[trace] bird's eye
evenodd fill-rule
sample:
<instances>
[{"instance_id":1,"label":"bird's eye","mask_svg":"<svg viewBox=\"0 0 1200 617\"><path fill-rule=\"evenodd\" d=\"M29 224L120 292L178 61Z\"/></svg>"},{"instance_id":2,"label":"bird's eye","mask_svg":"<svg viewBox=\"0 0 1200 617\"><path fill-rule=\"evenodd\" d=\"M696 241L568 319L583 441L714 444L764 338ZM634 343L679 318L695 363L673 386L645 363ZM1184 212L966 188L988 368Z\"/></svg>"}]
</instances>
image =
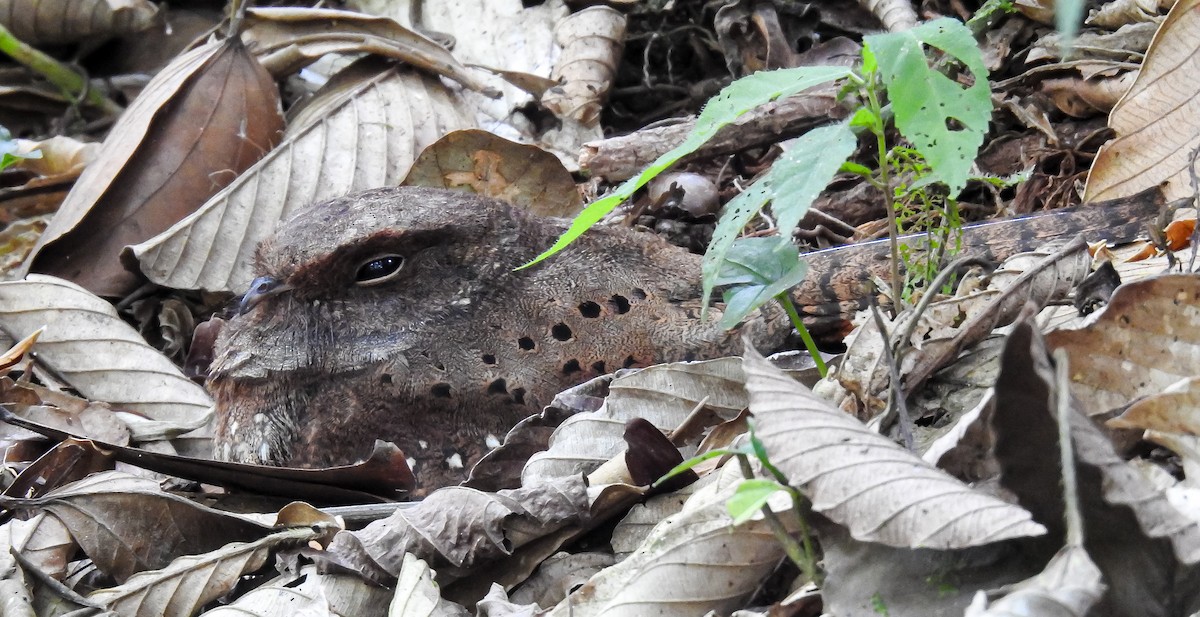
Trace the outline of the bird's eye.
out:
<instances>
[{"instance_id":1,"label":"bird's eye","mask_svg":"<svg viewBox=\"0 0 1200 617\"><path fill-rule=\"evenodd\" d=\"M369 286L381 284L395 278L401 270L404 262L404 257L396 254L385 254L370 258L361 264L357 270L355 277L355 284L361 286Z\"/></svg>"}]
</instances>

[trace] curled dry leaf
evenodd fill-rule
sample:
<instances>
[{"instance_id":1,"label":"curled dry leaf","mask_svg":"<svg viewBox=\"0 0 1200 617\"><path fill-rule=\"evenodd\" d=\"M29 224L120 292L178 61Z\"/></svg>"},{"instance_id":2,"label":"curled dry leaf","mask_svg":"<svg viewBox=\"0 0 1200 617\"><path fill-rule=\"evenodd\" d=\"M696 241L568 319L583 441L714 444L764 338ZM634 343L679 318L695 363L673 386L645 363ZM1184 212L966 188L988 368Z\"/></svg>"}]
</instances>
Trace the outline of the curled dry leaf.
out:
<instances>
[{"instance_id":1,"label":"curled dry leaf","mask_svg":"<svg viewBox=\"0 0 1200 617\"><path fill-rule=\"evenodd\" d=\"M27 520L11 519L0 527L0 561L1 569L6 569L11 563L11 553L17 552L29 563L54 579L61 580L66 574L68 562L76 551L76 545L65 526L55 517L43 512L35 515Z\"/></svg>"},{"instance_id":2,"label":"curled dry leaf","mask_svg":"<svg viewBox=\"0 0 1200 617\"><path fill-rule=\"evenodd\" d=\"M113 411L107 403L90 401L28 382L15 382L6 376L0 379L0 395L6 407L16 415L36 423L53 427L89 439L94 439L110 444L123 446L130 444L131 430ZM8 434L9 427L5 426L3 433Z\"/></svg>"},{"instance_id":3,"label":"curled dry leaf","mask_svg":"<svg viewBox=\"0 0 1200 617\"><path fill-rule=\"evenodd\" d=\"M96 161L85 170L26 262L26 270L54 275L75 282L99 295L122 296L134 290L142 279L119 263L123 247L145 241L183 219L273 147L283 128L277 89L271 78L236 38L209 44L179 57L155 77L108 135Z\"/></svg>"},{"instance_id":4,"label":"curled dry leaf","mask_svg":"<svg viewBox=\"0 0 1200 617\"><path fill-rule=\"evenodd\" d=\"M320 574L314 564L302 567L299 574L282 576L249 591L230 604L218 607L204 613L205 617L295 617L299 615L328 615L337 616L384 615L391 594L388 589L367 583L357 576L346 574Z\"/></svg>"},{"instance_id":5,"label":"curled dry leaf","mask_svg":"<svg viewBox=\"0 0 1200 617\"><path fill-rule=\"evenodd\" d=\"M937 371L954 361L962 351L984 339L995 329L1010 324L1026 304L1032 302L1039 308L1063 297L1090 273L1091 260L1082 237L1053 252L1040 251L1013 255L993 274L987 289L948 300L931 303L927 310L918 315L915 309L908 309L887 325L894 345L907 329L912 328L911 337L902 343L905 349L899 369L905 392L911 393L917 390ZM869 411L867 418L881 407L888 391L889 371L882 348L883 339L874 321L869 320L853 333L837 377L840 384L859 399L858 407ZM919 320L914 328L913 319Z\"/></svg>"},{"instance_id":6,"label":"curled dry leaf","mask_svg":"<svg viewBox=\"0 0 1200 617\"><path fill-rule=\"evenodd\" d=\"M465 570L508 555L525 544L563 528L578 524L588 517L588 503L585 484L581 477L576 477L519 489L488 493L461 487L449 487L436 490L415 507L398 510L388 518L374 523L361 530L340 532L335 536L328 549L343 564L376 579L398 576L404 567L404 555L410 553L435 565L446 575L454 570L461 574Z\"/></svg>"},{"instance_id":7,"label":"curled dry leaf","mask_svg":"<svg viewBox=\"0 0 1200 617\"><path fill-rule=\"evenodd\" d=\"M1190 614L1198 610L1194 594L1200 575L1194 565L1200 561L1200 526L1172 506L1160 490L1148 484L1146 477L1116 454L1111 440L1089 419L1074 409L1068 411L1069 428L1074 447L1078 484L1076 508L1083 522L1085 550L1103 573L1109 590L1094 614L1124 616ZM995 456L1001 470L1000 484L1049 531L1046 541L1028 555L1033 560L1041 552L1046 560L1066 536L1061 465L1058 454L1058 384L1046 346L1031 320L1018 321L1008 338L996 384L992 422L996 435ZM1078 374L1072 360L1068 361L1069 376Z\"/></svg>"},{"instance_id":8,"label":"curled dry leaf","mask_svg":"<svg viewBox=\"0 0 1200 617\"><path fill-rule=\"evenodd\" d=\"M522 472L523 485L530 485L548 478L561 478L590 472L621 452L626 447L623 439L626 421L641 417L665 432L680 425L701 401L727 419L735 417L746 404L740 360L734 357L710 361L656 365L614 380L610 386L609 395L601 409L591 413L575 414L562 423L551 438L549 448L532 456Z\"/></svg>"},{"instance_id":9,"label":"curled dry leaf","mask_svg":"<svg viewBox=\"0 0 1200 617\"><path fill-rule=\"evenodd\" d=\"M156 481L119 472L103 472L59 488L37 499L0 498L0 504L9 509L43 509L62 521L76 541L99 569L120 582L140 571L164 567L174 559L183 555L205 553L231 541L249 541L262 537L269 529L250 520L203 506L163 491Z\"/></svg>"},{"instance_id":10,"label":"curled dry leaf","mask_svg":"<svg viewBox=\"0 0 1200 617\"><path fill-rule=\"evenodd\" d=\"M865 8L879 19L888 31L893 32L908 30L916 26L919 20L912 3L901 0L859 0L859 4Z\"/></svg>"},{"instance_id":11,"label":"curled dry leaf","mask_svg":"<svg viewBox=\"0 0 1200 617\"><path fill-rule=\"evenodd\" d=\"M1162 17L1160 10L1166 12L1174 4L1174 0L1113 0L1096 9L1092 10L1085 22L1088 25L1097 26L1110 29L1115 29L1126 24L1140 22L1161 21Z\"/></svg>"},{"instance_id":12,"label":"curled dry leaf","mask_svg":"<svg viewBox=\"0 0 1200 617\"><path fill-rule=\"evenodd\" d=\"M1200 0L1181 0L1176 3L1160 26L1147 53L1136 81L1113 110L1108 123L1118 137L1102 147L1093 163L1088 176L1084 201L1095 201L1131 195L1143 189L1165 183L1164 192L1168 200L1191 196L1193 191L1190 180L1191 154L1200 143L1200 84L1194 77L1200 70Z\"/></svg>"},{"instance_id":13,"label":"curled dry leaf","mask_svg":"<svg viewBox=\"0 0 1200 617\"><path fill-rule=\"evenodd\" d=\"M171 288L243 292L252 278L253 254L259 242L271 233L278 223L300 207L364 189L398 184L408 171L419 150L448 131L471 125L459 99L437 79L414 71L371 61L348 68L350 74L327 84L328 99L305 108L311 122L294 121L284 142L189 216L161 234L132 248L142 271L151 281Z\"/></svg>"},{"instance_id":14,"label":"curled dry leaf","mask_svg":"<svg viewBox=\"0 0 1200 617\"><path fill-rule=\"evenodd\" d=\"M582 199L570 174L555 155L535 146L516 143L479 129L452 131L424 149L412 166L404 185L458 189L502 200L542 216L573 217L582 210Z\"/></svg>"},{"instance_id":15,"label":"curled dry leaf","mask_svg":"<svg viewBox=\"0 0 1200 617\"><path fill-rule=\"evenodd\" d=\"M250 543L235 542L205 554L180 557L161 570L139 572L120 586L92 592L88 599L123 616L150 617L178 616L185 617L196 614L206 604L230 592L242 575L258 570L264 565L271 551L281 546L303 543L317 536L319 532L306 528L280 531Z\"/></svg>"},{"instance_id":16,"label":"curled dry leaf","mask_svg":"<svg viewBox=\"0 0 1200 617\"><path fill-rule=\"evenodd\" d=\"M435 574L425 562L410 554L405 553L388 610L389 617L466 617L469 613L462 607L442 599L439 586L434 580Z\"/></svg>"},{"instance_id":17,"label":"curled dry leaf","mask_svg":"<svg viewBox=\"0 0 1200 617\"><path fill-rule=\"evenodd\" d=\"M870 429L856 419L836 409L774 367L748 348L744 362L751 409L757 419L758 433L773 463L811 499L813 509L848 529L854 539L899 547L949 549L983 545L1005 539L1041 535L1046 529L1031 520L1027 511L971 488Z\"/></svg>"},{"instance_id":18,"label":"curled dry leaf","mask_svg":"<svg viewBox=\"0 0 1200 617\"><path fill-rule=\"evenodd\" d=\"M554 34L556 43L563 48L550 77L560 84L546 91L541 98L542 104L560 118L571 119L587 125L598 124L602 103L612 85L624 43L626 20L623 14L608 6L598 5L575 12L557 24Z\"/></svg>"},{"instance_id":19,"label":"curled dry leaf","mask_svg":"<svg viewBox=\"0 0 1200 617\"><path fill-rule=\"evenodd\" d=\"M45 325L47 330L36 345L40 361L52 368L89 399L107 402L114 407L138 412L152 419L189 424L208 414L212 401L203 388L185 377L168 359L145 343L144 339L118 316L112 305L71 283L54 278L31 275L28 280L0 283L0 331L16 340Z\"/></svg>"},{"instance_id":20,"label":"curled dry leaf","mask_svg":"<svg viewBox=\"0 0 1200 617\"><path fill-rule=\"evenodd\" d=\"M1181 379L1200 374L1200 315L1190 308L1200 304L1200 277L1193 275L1165 275L1123 285L1116 290L1109 303L1091 324L1079 330L1058 330L1047 334L1046 339L1051 349L1065 349L1069 355L1072 381L1072 394L1079 398L1089 413L1098 414L1123 405L1136 398L1157 393Z\"/></svg>"},{"instance_id":21,"label":"curled dry leaf","mask_svg":"<svg viewBox=\"0 0 1200 617\"><path fill-rule=\"evenodd\" d=\"M16 38L31 45L61 45L106 39L139 32L153 26L159 7L148 0L75 0L68 2L56 0L0 0L0 21Z\"/></svg>"},{"instance_id":22,"label":"curled dry leaf","mask_svg":"<svg viewBox=\"0 0 1200 617\"><path fill-rule=\"evenodd\" d=\"M489 91L489 87L458 62L450 52L433 40L386 17L378 17L350 11L285 7L275 8L262 7L247 9L243 37L249 49L257 55L262 63L275 76L290 75L323 55L332 53L347 54L370 53L399 60L418 68L449 78L477 91Z\"/></svg>"},{"instance_id":23,"label":"curled dry leaf","mask_svg":"<svg viewBox=\"0 0 1200 617\"><path fill-rule=\"evenodd\" d=\"M1008 594L987 606L985 592L977 592L975 600L965 613L964 617L1085 617L1092 606L1096 604L1106 589L1100 571L1081 547L1069 546L1059 551L1043 571L1033 578L1014 585Z\"/></svg>"},{"instance_id":24,"label":"curled dry leaf","mask_svg":"<svg viewBox=\"0 0 1200 617\"><path fill-rule=\"evenodd\" d=\"M683 617L706 614L709 610L725 614L740 606L742 601L761 585L763 579L783 556L782 548L763 518L734 526L724 503L739 484L735 481L714 481L691 497L683 510L661 521L647 536L638 550L617 564L602 570L556 606L550 615L556 617L628 616L655 615ZM795 521L792 511L781 511L778 516L785 521ZM729 477L741 476L736 466L727 466Z\"/></svg>"}]
</instances>

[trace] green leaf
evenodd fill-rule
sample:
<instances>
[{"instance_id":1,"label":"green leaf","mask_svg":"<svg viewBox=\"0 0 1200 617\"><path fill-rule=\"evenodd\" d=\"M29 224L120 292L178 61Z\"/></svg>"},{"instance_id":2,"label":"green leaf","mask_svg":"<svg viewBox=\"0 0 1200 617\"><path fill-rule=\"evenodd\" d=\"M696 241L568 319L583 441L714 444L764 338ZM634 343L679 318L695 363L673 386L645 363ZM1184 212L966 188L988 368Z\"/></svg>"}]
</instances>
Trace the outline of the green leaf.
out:
<instances>
[{"instance_id":1,"label":"green leaf","mask_svg":"<svg viewBox=\"0 0 1200 617\"><path fill-rule=\"evenodd\" d=\"M749 455L751 452L747 446L734 449L715 449L688 459L680 463L654 482L653 486L656 487L667 480L693 468L697 465L710 459L728 455L745 454Z\"/></svg>"},{"instance_id":2,"label":"green leaf","mask_svg":"<svg viewBox=\"0 0 1200 617\"><path fill-rule=\"evenodd\" d=\"M726 308L720 325L727 328L733 328L751 312L802 281L807 273L807 264L800 259L798 250L787 238L773 237L753 237L738 239L728 252L724 263L715 280L716 285L731 285L724 295Z\"/></svg>"},{"instance_id":3,"label":"green leaf","mask_svg":"<svg viewBox=\"0 0 1200 617\"><path fill-rule=\"evenodd\" d=\"M771 479L743 479L739 484L734 494L728 499L726 506L734 525L742 524L754 516L768 502L769 498L777 492L787 490L783 486Z\"/></svg>"},{"instance_id":4,"label":"green leaf","mask_svg":"<svg viewBox=\"0 0 1200 617\"><path fill-rule=\"evenodd\" d=\"M830 182L842 164L853 153L858 141L845 122L814 129L795 140L791 146L766 174L727 204L702 261L704 311L731 249L745 226L768 201L772 201L778 218L777 223L781 237L790 238L794 229L815 198Z\"/></svg>"},{"instance_id":5,"label":"green leaf","mask_svg":"<svg viewBox=\"0 0 1200 617\"><path fill-rule=\"evenodd\" d=\"M625 182L611 194L591 204L577 216L567 231L548 249L522 268L528 267L560 251L657 175L685 156L691 154L716 134L722 128L754 108L778 98L788 96L818 85L846 77L851 72L848 67L814 66L761 72L744 77L728 85L705 105L692 131L682 144L662 155L639 175Z\"/></svg>"},{"instance_id":6,"label":"green leaf","mask_svg":"<svg viewBox=\"0 0 1200 617\"><path fill-rule=\"evenodd\" d=\"M840 172L855 174L868 179L874 175L874 171L866 166L856 163L847 161L842 164L839 169Z\"/></svg>"},{"instance_id":7,"label":"green leaf","mask_svg":"<svg viewBox=\"0 0 1200 617\"><path fill-rule=\"evenodd\" d=\"M970 33L961 23L947 17L926 23L907 31L868 36L865 40L879 60L881 76L886 86L898 129L922 154L933 171L917 186L939 181L949 186L951 196L956 196L962 190L991 118L992 106L987 71L980 51ZM963 63L975 82L966 88L929 66L924 53L923 44L934 47Z\"/></svg>"},{"instance_id":8,"label":"green leaf","mask_svg":"<svg viewBox=\"0 0 1200 617\"><path fill-rule=\"evenodd\" d=\"M20 160L25 159L38 159L42 157L42 153L36 150L26 153L17 153L18 145L16 141L11 139L11 134L6 127L0 126L0 171L6 169Z\"/></svg>"}]
</instances>

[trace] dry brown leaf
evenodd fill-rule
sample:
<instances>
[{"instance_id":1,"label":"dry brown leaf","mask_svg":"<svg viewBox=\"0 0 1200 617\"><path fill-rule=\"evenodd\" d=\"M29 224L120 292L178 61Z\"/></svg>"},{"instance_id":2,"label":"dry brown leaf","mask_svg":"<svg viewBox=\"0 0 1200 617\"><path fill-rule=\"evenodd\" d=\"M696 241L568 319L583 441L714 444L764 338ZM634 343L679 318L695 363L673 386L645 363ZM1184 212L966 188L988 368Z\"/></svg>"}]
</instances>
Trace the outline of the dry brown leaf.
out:
<instances>
[{"instance_id":1,"label":"dry brown leaf","mask_svg":"<svg viewBox=\"0 0 1200 617\"><path fill-rule=\"evenodd\" d=\"M1114 0L1092 10L1085 22L1088 25L1111 29L1115 29L1125 24L1148 21L1161 21L1162 17L1161 11L1169 10L1174 3L1174 0Z\"/></svg>"},{"instance_id":2,"label":"dry brown leaf","mask_svg":"<svg viewBox=\"0 0 1200 617\"><path fill-rule=\"evenodd\" d=\"M962 351L984 339L995 329L1011 323L1028 302L1032 302L1041 307L1063 297L1090 273L1091 258L1081 237L1058 250L1029 252L1012 256L992 274L987 289L944 301L932 302L924 312L918 315L915 309L908 309L889 323L885 320L894 347L914 318L919 319L905 345L899 368L904 390L910 393L916 391L936 372L954 361ZM883 339L873 319L868 321L851 334L846 354L836 375L839 383L858 399L856 408L868 411L861 417L870 417L881 408L887 397L890 372L882 349Z\"/></svg>"},{"instance_id":3,"label":"dry brown leaf","mask_svg":"<svg viewBox=\"0 0 1200 617\"><path fill-rule=\"evenodd\" d=\"M109 403L114 407L138 412L152 419L190 425L208 414L212 401L204 389L187 378L168 359L145 343L144 339L118 316L112 305L71 283L49 277L31 276L29 280L0 283L0 331L15 340L45 325L46 331L37 344L39 359L69 381L70 385L90 399Z\"/></svg>"},{"instance_id":4,"label":"dry brown leaf","mask_svg":"<svg viewBox=\"0 0 1200 617\"><path fill-rule=\"evenodd\" d=\"M683 510L661 521L647 536L639 549L618 564L600 571L583 586L557 605L549 615L556 617L628 616L655 615L678 617L701 615L712 609L723 615L741 606L742 601L757 588L783 555L783 550L764 519L753 520L734 527L724 502L736 489L741 472L734 466L726 466L727 472L691 497ZM795 515L789 511L779 511L783 521L795 521Z\"/></svg>"},{"instance_id":5,"label":"dry brown leaf","mask_svg":"<svg viewBox=\"0 0 1200 617\"><path fill-rule=\"evenodd\" d=\"M17 38L31 45L60 45L99 40L135 33L148 28L155 23L158 7L148 0L0 0L0 22Z\"/></svg>"},{"instance_id":6,"label":"dry brown leaf","mask_svg":"<svg viewBox=\"0 0 1200 617\"><path fill-rule=\"evenodd\" d=\"M371 53L399 60L416 67L455 80L467 87L482 92L490 88L458 62L452 54L436 42L386 17L375 17L352 11L285 7L277 8L262 7L247 9L243 37L249 49L256 54L271 73L280 77L292 74L326 53L349 54Z\"/></svg>"},{"instance_id":7,"label":"dry brown leaf","mask_svg":"<svg viewBox=\"0 0 1200 617\"><path fill-rule=\"evenodd\" d=\"M469 613L462 607L442 599L439 586L434 580L435 574L425 562L406 552L403 557L401 569L397 576L397 581L391 602L388 608L388 617L466 617Z\"/></svg>"},{"instance_id":8,"label":"dry brown leaf","mask_svg":"<svg viewBox=\"0 0 1200 617\"><path fill-rule=\"evenodd\" d=\"M123 296L135 290L142 280L118 261L124 247L144 241L165 230L189 214L273 147L283 127L277 88L269 76L236 38L220 43L215 42L181 56L158 74L114 126L100 151L97 161L88 167L73 188L26 263L27 270L49 274L72 281L100 295Z\"/></svg>"},{"instance_id":9,"label":"dry brown leaf","mask_svg":"<svg viewBox=\"0 0 1200 617\"><path fill-rule=\"evenodd\" d=\"M506 556L525 545L566 527L577 525L588 516L586 486L581 476L519 489L488 493L462 487L447 487L435 491L414 507L398 510L388 518L374 523L359 531L342 531L335 536L328 549L341 563L378 581L398 576L404 565L403 556L408 553L432 563L443 575L460 576L469 569Z\"/></svg>"},{"instance_id":10,"label":"dry brown leaf","mask_svg":"<svg viewBox=\"0 0 1200 617\"><path fill-rule=\"evenodd\" d=\"M584 583L599 571L614 564L617 560L612 554L605 552L592 552L570 553L562 552L549 557L540 564L536 572L520 585L508 598L512 603L526 605L532 604L544 607L553 605L563 600L570 590Z\"/></svg>"},{"instance_id":11,"label":"dry brown leaf","mask_svg":"<svg viewBox=\"0 0 1200 617\"><path fill-rule=\"evenodd\" d=\"M582 210L582 199L572 177L555 155L535 146L516 143L479 129L465 129L451 132L424 149L413 164L403 185L464 190L502 200L542 216L573 217Z\"/></svg>"},{"instance_id":12,"label":"dry brown leaf","mask_svg":"<svg viewBox=\"0 0 1200 617\"><path fill-rule=\"evenodd\" d=\"M332 96L322 106L310 105L305 111L311 121L295 119L284 142L191 215L164 233L132 248L142 271L152 281L171 288L243 292L252 278L253 254L259 242L270 234L278 222L300 207L364 189L398 184L408 171L419 150L448 131L471 125L458 99L439 80L417 72L380 63L368 63L350 68L354 76L332 80L327 86Z\"/></svg>"},{"instance_id":13,"label":"dry brown leaf","mask_svg":"<svg viewBox=\"0 0 1200 617\"><path fill-rule=\"evenodd\" d=\"M1096 604L1106 589L1100 571L1081 547L1068 546L1059 551L1043 571L1033 578L1014 585L1010 592L988 606L985 592L977 592L975 600L963 617L1085 617L1092 606Z\"/></svg>"},{"instance_id":14,"label":"dry brown leaf","mask_svg":"<svg viewBox=\"0 0 1200 617\"><path fill-rule=\"evenodd\" d=\"M1006 539L1040 535L1046 529L1030 520L1030 513L965 485L846 414L840 412L748 349L744 362L751 409L756 418L758 433L773 463L811 499L813 509L848 529L854 539L899 547L948 549L971 547Z\"/></svg>"},{"instance_id":15,"label":"dry brown leaf","mask_svg":"<svg viewBox=\"0 0 1200 617\"><path fill-rule=\"evenodd\" d=\"M17 416L89 439L96 439L109 444L126 445L130 443L131 432L124 422L120 420L107 403L88 401L32 383L18 383L7 377L1 377L0 382L0 401ZM2 432L8 434L7 425Z\"/></svg>"},{"instance_id":16,"label":"dry brown leaf","mask_svg":"<svg viewBox=\"0 0 1200 617\"><path fill-rule=\"evenodd\" d=\"M1051 349L1065 349L1070 357L1072 392L1090 413L1098 414L1123 405L1136 398L1160 392L1178 380L1200 374L1200 315L1189 308L1200 303L1200 278L1195 275L1165 275L1123 285L1116 290L1109 303L1090 326L1076 330L1059 330L1048 333L1045 338Z\"/></svg>"},{"instance_id":17,"label":"dry brown leaf","mask_svg":"<svg viewBox=\"0 0 1200 617\"><path fill-rule=\"evenodd\" d=\"M204 613L205 617L294 617L298 615L335 616L384 615L392 594L388 589L367 583L360 578L350 574L319 574L315 565L307 565L300 569L298 575L289 574L272 580L249 591L230 604L218 607Z\"/></svg>"},{"instance_id":18,"label":"dry brown leaf","mask_svg":"<svg viewBox=\"0 0 1200 617\"><path fill-rule=\"evenodd\" d=\"M541 98L542 104L560 118L571 119L590 126L598 124L602 104L613 82L625 39L626 18L623 14L608 6L598 5L577 11L558 23L555 29L555 41L563 49L550 76L560 84L546 91Z\"/></svg>"},{"instance_id":19,"label":"dry brown leaf","mask_svg":"<svg viewBox=\"0 0 1200 617\"><path fill-rule=\"evenodd\" d=\"M234 541L248 541L262 537L270 529L244 518L209 508L163 491L156 481L119 472L103 472L60 488L35 499L0 498L5 508L27 510L36 509L48 512L63 521L76 541L101 570L121 583L139 571L165 567L172 560L183 555L204 553Z\"/></svg>"},{"instance_id":20,"label":"dry brown leaf","mask_svg":"<svg viewBox=\"0 0 1200 617\"><path fill-rule=\"evenodd\" d=\"M895 32L908 30L916 26L919 20L912 3L901 0L859 0L859 4L865 8L872 14L876 16L888 31Z\"/></svg>"},{"instance_id":21,"label":"dry brown leaf","mask_svg":"<svg viewBox=\"0 0 1200 617\"><path fill-rule=\"evenodd\" d=\"M66 574L68 562L76 551L76 545L65 526L56 518L44 512L37 514L28 520L12 519L0 527L0 563L8 563L12 558L10 552L20 553L23 558L42 572L57 580L61 580Z\"/></svg>"},{"instance_id":22,"label":"dry brown leaf","mask_svg":"<svg viewBox=\"0 0 1200 617\"><path fill-rule=\"evenodd\" d=\"M663 431L670 431L684 421L700 401L726 418L733 418L745 407L746 401L739 358L726 358L712 361L656 365L614 380L603 407L595 412L574 415L562 423L551 438L549 448L532 456L522 472L522 485L530 485L548 478L561 478L590 472L625 449L624 434L626 421L641 417Z\"/></svg>"},{"instance_id":23,"label":"dry brown leaf","mask_svg":"<svg viewBox=\"0 0 1200 617\"><path fill-rule=\"evenodd\" d=\"M1103 573L1110 590L1094 614L1120 616L1192 614L1197 608L1192 592L1200 582L1200 572L1193 566L1200 561L1200 526L1173 507L1160 490L1148 484L1146 477L1116 454L1111 439L1078 410L1068 410L1070 433L1075 449L1078 510L1083 522L1085 549ZM1061 467L1058 454L1058 385L1046 345L1030 319L1019 321L1009 335L996 384L992 422L996 435L995 456L1001 468L1000 484L1050 532L1040 549L1031 546L1030 560L1041 552L1046 560L1066 536ZM1078 374L1072 360L1068 361L1069 375Z\"/></svg>"},{"instance_id":24,"label":"dry brown leaf","mask_svg":"<svg viewBox=\"0 0 1200 617\"><path fill-rule=\"evenodd\" d=\"M1132 195L1144 189L1165 183L1164 192L1168 200L1193 195L1189 172L1192 165L1191 154L1200 142L1200 83L1194 78L1200 70L1200 0L1179 0L1161 25L1147 53L1137 80L1113 110L1108 123L1118 137L1101 148L1089 172L1084 201L1096 201Z\"/></svg>"},{"instance_id":25,"label":"dry brown leaf","mask_svg":"<svg viewBox=\"0 0 1200 617\"><path fill-rule=\"evenodd\" d=\"M249 543L234 542L205 554L179 557L160 570L146 571L136 574L119 586L93 592L88 599L123 616L146 617L189 617L197 613L206 604L232 591L242 575L261 569L273 549L286 545L302 544L320 534L308 527L280 531Z\"/></svg>"}]
</instances>

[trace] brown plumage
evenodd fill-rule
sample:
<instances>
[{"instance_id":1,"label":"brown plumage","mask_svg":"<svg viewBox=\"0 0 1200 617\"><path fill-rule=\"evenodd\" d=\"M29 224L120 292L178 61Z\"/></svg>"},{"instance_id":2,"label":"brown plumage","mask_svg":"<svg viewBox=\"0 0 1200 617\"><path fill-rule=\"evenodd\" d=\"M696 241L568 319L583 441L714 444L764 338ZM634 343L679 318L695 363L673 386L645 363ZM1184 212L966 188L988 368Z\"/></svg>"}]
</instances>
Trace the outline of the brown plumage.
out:
<instances>
[{"instance_id":1,"label":"brown plumage","mask_svg":"<svg viewBox=\"0 0 1200 617\"><path fill-rule=\"evenodd\" d=\"M209 381L217 402L217 456L228 460L307 466L350 463L368 455L375 438L393 441L417 462L415 471L423 488L461 480L468 466L485 452L488 435L500 439L515 422L536 411L562 389L617 368L740 353L742 330L722 331L719 306L710 320L700 321L699 257L648 234L624 228L595 228L558 255L536 266L514 272L557 238L567 222L536 217L497 201L464 193L414 187L372 190L307 208L281 227L258 251L258 278L243 302L243 313L228 322L218 339ZM1159 210L1156 200L1147 198L1057 212L1043 217L981 225L964 232L965 251L999 259L1057 237L1087 231L1094 237L1128 240ZM810 324L831 331L843 326L846 313L863 305L864 280L887 272L886 244L870 243L809 254L810 275L792 294ZM778 345L791 328L781 310L770 304L745 327L759 347Z\"/></svg>"},{"instance_id":2,"label":"brown plumage","mask_svg":"<svg viewBox=\"0 0 1200 617\"><path fill-rule=\"evenodd\" d=\"M699 258L652 235L618 227L592 230L558 256L529 269L516 271L565 230L564 221L537 218L497 201L465 193L415 188L373 190L308 208L283 225L258 251L258 279L243 306L246 310L227 324L218 340L209 383L217 401L217 456L228 460L307 466L348 463L367 456L375 439L392 440L417 462L415 471L424 487L460 480L466 466L484 454L487 435L500 439L515 422L538 410L563 388L619 368L741 352L740 331L722 331L715 319L700 321ZM779 340L787 329L786 318L775 309L751 327L759 341ZM355 280L389 270L398 258L403 262L396 273L372 286Z\"/></svg>"}]
</instances>

